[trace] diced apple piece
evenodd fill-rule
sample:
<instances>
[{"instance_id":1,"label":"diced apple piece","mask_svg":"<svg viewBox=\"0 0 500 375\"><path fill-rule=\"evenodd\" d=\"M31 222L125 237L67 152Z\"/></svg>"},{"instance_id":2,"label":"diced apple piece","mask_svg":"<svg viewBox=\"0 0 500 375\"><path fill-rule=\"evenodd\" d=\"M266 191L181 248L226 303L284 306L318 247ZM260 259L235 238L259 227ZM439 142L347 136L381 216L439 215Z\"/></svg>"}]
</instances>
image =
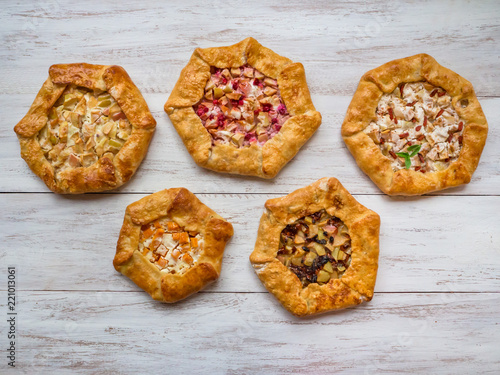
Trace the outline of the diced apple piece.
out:
<instances>
[{"instance_id":1,"label":"diced apple piece","mask_svg":"<svg viewBox=\"0 0 500 375\"><path fill-rule=\"evenodd\" d=\"M123 146L123 142L119 140L115 139L110 139L109 142L109 146L117 148L121 148Z\"/></svg>"},{"instance_id":2,"label":"diced apple piece","mask_svg":"<svg viewBox=\"0 0 500 375\"><path fill-rule=\"evenodd\" d=\"M213 89L215 85L213 81L210 79L209 79L206 84L205 88L205 92L206 91Z\"/></svg>"},{"instance_id":3,"label":"diced apple piece","mask_svg":"<svg viewBox=\"0 0 500 375\"><path fill-rule=\"evenodd\" d=\"M261 126L266 127L268 127L270 124L270 122L268 113L264 112L260 112L258 116L258 120L260 121Z\"/></svg>"},{"instance_id":4,"label":"diced apple piece","mask_svg":"<svg viewBox=\"0 0 500 375\"><path fill-rule=\"evenodd\" d=\"M253 78L254 76L254 69L251 67L245 67L244 70L243 75L248 78Z\"/></svg>"},{"instance_id":5,"label":"diced apple piece","mask_svg":"<svg viewBox=\"0 0 500 375\"><path fill-rule=\"evenodd\" d=\"M232 78L230 73L228 69L226 68L222 70L221 75L225 78L229 80Z\"/></svg>"},{"instance_id":6,"label":"diced apple piece","mask_svg":"<svg viewBox=\"0 0 500 375\"><path fill-rule=\"evenodd\" d=\"M102 126L102 132L106 135L108 135L111 130L113 126L113 123L111 122L107 122L106 124Z\"/></svg>"},{"instance_id":7,"label":"diced apple piece","mask_svg":"<svg viewBox=\"0 0 500 375\"><path fill-rule=\"evenodd\" d=\"M227 97L232 100L239 100L242 94L241 93L233 92L234 93L230 93L226 94Z\"/></svg>"},{"instance_id":8,"label":"diced apple piece","mask_svg":"<svg viewBox=\"0 0 500 375\"><path fill-rule=\"evenodd\" d=\"M267 134L262 134L258 136L258 141L261 142L265 142L269 139Z\"/></svg>"},{"instance_id":9,"label":"diced apple piece","mask_svg":"<svg viewBox=\"0 0 500 375\"><path fill-rule=\"evenodd\" d=\"M241 112L239 108L235 107L234 106L231 110L230 115L234 118L238 120L241 119Z\"/></svg>"},{"instance_id":10,"label":"diced apple piece","mask_svg":"<svg viewBox=\"0 0 500 375\"><path fill-rule=\"evenodd\" d=\"M263 81L266 86L270 86L277 87L277 81L274 79L267 77Z\"/></svg>"},{"instance_id":11,"label":"diced apple piece","mask_svg":"<svg viewBox=\"0 0 500 375\"><path fill-rule=\"evenodd\" d=\"M346 259L346 254L341 250L338 251L337 259L335 260L341 261L345 259Z\"/></svg>"},{"instance_id":12,"label":"diced apple piece","mask_svg":"<svg viewBox=\"0 0 500 375\"><path fill-rule=\"evenodd\" d=\"M243 127L246 132L250 132L254 129L256 125L252 122L253 123L248 122L247 121Z\"/></svg>"},{"instance_id":13,"label":"diced apple piece","mask_svg":"<svg viewBox=\"0 0 500 375\"><path fill-rule=\"evenodd\" d=\"M296 266L301 266L302 264L302 258L300 257L294 257L291 259L291 263Z\"/></svg>"},{"instance_id":14,"label":"diced apple piece","mask_svg":"<svg viewBox=\"0 0 500 375\"><path fill-rule=\"evenodd\" d=\"M233 91L232 87L228 84L229 85L224 86L223 91L226 93L232 93Z\"/></svg>"},{"instance_id":15,"label":"diced apple piece","mask_svg":"<svg viewBox=\"0 0 500 375\"><path fill-rule=\"evenodd\" d=\"M323 267L323 271L324 270L327 272L332 273L334 272L331 262L327 262Z\"/></svg>"},{"instance_id":16,"label":"diced apple piece","mask_svg":"<svg viewBox=\"0 0 500 375\"><path fill-rule=\"evenodd\" d=\"M71 94L65 94L64 99L64 105L67 109L68 108L74 105L78 102L78 98L75 95Z\"/></svg>"},{"instance_id":17,"label":"diced apple piece","mask_svg":"<svg viewBox=\"0 0 500 375\"><path fill-rule=\"evenodd\" d=\"M59 137L62 142L66 142L67 141L68 133L68 122L65 121L61 123L59 127Z\"/></svg>"},{"instance_id":18,"label":"diced apple piece","mask_svg":"<svg viewBox=\"0 0 500 375\"><path fill-rule=\"evenodd\" d=\"M241 147L243 143L244 139L245 138L243 134L239 133L235 133L231 139L231 142L237 146L237 147Z\"/></svg>"},{"instance_id":19,"label":"diced apple piece","mask_svg":"<svg viewBox=\"0 0 500 375\"><path fill-rule=\"evenodd\" d=\"M95 154L91 153L87 153L82 156L83 166L86 167L87 167L93 164L97 161L97 157Z\"/></svg>"},{"instance_id":20,"label":"diced apple piece","mask_svg":"<svg viewBox=\"0 0 500 375\"><path fill-rule=\"evenodd\" d=\"M85 149L88 151L96 145L94 137L90 137L87 142L85 146Z\"/></svg>"},{"instance_id":21,"label":"diced apple piece","mask_svg":"<svg viewBox=\"0 0 500 375\"><path fill-rule=\"evenodd\" d=\"M121 111L119 112L113 113L111 116L112 120L116 121L120 119L125 119L127 118L125 114L123 114L125 113Z\"/></svg>"},{"instance_id":22,"label":"diced apple piece","mask_svg":"<svg viewBox=\"0 0 500 375\"><path fill-rule=\"evenodd\" d=\"M265 75L260 72L261 71L255 70L255 78L259 79L260 80L264 79L265 77Z\"/></svg>"},{"instance_id":23,"label":"diced apple piece","mask_svg":"<svg viewBox=\"0 0 500 375\"><path fill-rule=\"evenodd\" d=\"M302 236L297 236L299 235L295 236L294 241L295 244L302 244L306 241L305 240Z\"/></svg>"},{"instance_id":24,"label":"diced apple piece","mask_svg":"<svg viewBox=\"0 0 500 375\"><path fill-rule=\"evenodd\" d=\"M317 282L320 283L325 283L329 281L331 276L331 274L323 270L320 270L317 275Z\"/></svg>"},{"instance_id":25,"label":"diced apple piece","mask_svg":"<svg viewBox=\"0 0 500 375\"><path fill-rule=\"evenodd\" d=\"M267 96L271 96L277 93L277 90L269 86L264 89L264 94Z\"/></svg>"},{"instance_id":26,"label":"diced apple piece","mask_svg":"<svg viewBox=\"0 0 500 375\"><path fill-rule=\"evenodd\" d=\"M308 252L304 258L304 264L307 266L311 266L314 260L317 256L314 252Z\"/></svg>"},{"instance_id":27,"label":"diced apple piece","mask_svg":"<svg viewBox=\"0 0 500 375\"><path fill-rule=\"evenodd\" d=\"M84 145L82 140L79 136L77 137L76 138L74 148L76 153L78 154L82 154L84 150Z\"/></svg>"},{"instance_id":28,"label":"diced apple piece","mask_svg":"<svg viewBox=\"0 0 500 375\"><path fill-rule=\"evenodd\" d=\"M76 168L81 166L80 158L76 155L72 153L72 154L69 155L68 162L71 167Z\"/></svg>"},{"instance_id":29,"label":"diced apple piece","mask_svg":"<svg viewBox=\"0 0 500 375\"><path fill-rule=\"evenodd\" d=\"M234 77L240 76L241 75L241 71L240 68L231 68L231 75Z\"/></svg>"},{"instance_id":30,"label":"diced apple piece","mask_svg":"<svg viewBox=\"0 0 500 375\"><path fill-rule=\"evenodd\" d=\"M313 243L313 245L314 249L319 256L322 256L326 254L325 248L321 244L315 243Z\"/></svg>"},{"instance_id":31,"label":"diced apple piece","mask_svg":"<svg viewBox=\"0 0 500 375\"><path fill-rule=\"evenodd\" d=\"M224 96L219 99L219 101L220 105L227 106L229 103L229 99L225 96Z\"/></svg>"},{"instance_id":32,"label":"diced apple piece","mask_svg":"<svg viewBox=\"0 0 500 375\"><path fill-rule=\"evenodd\" d=\"M208 100L213 100L214 96L213 95L213 91L211 90L206 92L204 97Z\"/></svg>"},{"instance_id":33,"label":"diced apple piece","mask_svg":"<svg viewBox=\"0 0 500 375\"><path fill-rule=\"evenodd\" d=\"M52 145L55 145L59 143L59 138L53 134L50 134L49 138L49 142L50 141Z\"/></svg>"},{"instance_id":34,"label":"diced apple piece","mask_svg":"<svg viewBox=\"0 0 500 375\"><path fill-rule=\"evenodd\" d=\"M129 133L126 131L122 130L117 133L117 137L123 140L127 140L129 137Z\"/></svg>"},{"instance_id":35,"label":"diced apple piece","mask_svg":"<svg viewBox=\"0 0 500 375\"><path fill-rule=\"evenodd\" d=\"M224 92L221 88L215 87L214 90L214 98L217 99L221 98L224 94Z\"/></svg>"}]
</instances>

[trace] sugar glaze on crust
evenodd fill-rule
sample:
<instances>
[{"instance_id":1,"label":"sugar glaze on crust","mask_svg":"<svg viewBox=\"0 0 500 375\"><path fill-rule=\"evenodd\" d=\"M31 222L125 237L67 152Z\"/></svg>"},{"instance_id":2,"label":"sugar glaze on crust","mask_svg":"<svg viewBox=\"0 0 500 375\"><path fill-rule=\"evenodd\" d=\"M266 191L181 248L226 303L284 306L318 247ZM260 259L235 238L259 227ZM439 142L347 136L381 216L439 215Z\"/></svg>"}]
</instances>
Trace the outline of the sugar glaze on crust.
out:
<instances>
[{"instance_id":1,"label":"sugar glaze on crust","mask_svg":"<svg viewBox=\"0 0 500 375\"><path fill-rule=\"evenodd\" d=\"M183 70L165 106L166 111L189 152L198 165L215 171L272 178L291 160L302 146L313 134L321 123L321 115L314 108L307 85L303 66L277 54L259 44L254 38L248 38L232 46L201 49L196 49L187 65ZM250 83L237 88L231 83L216 81L215 88L211 87L212 75L224 73L225 80L238 81L248 77ZM263 96L253 98L254 90L262 82ZM228 103L219 103L213 104L216 99L229 93ZM228 93L220 92L223 84Z\"/></svg>"},{"instance_id":2,"label":"sugar glaze on crust","mask_svg":"<svg viewBox=\"0 0 500 375\"><path fill-rule=\"evenodd\" d=\"M110 190L119 187L130 179L145 156L156 125L147 105L139 91L123 68L116 66L108 66L80 63L52 65L49 70L49 77L43 85L27 114L14 128L21 146L21 155L34 173L38 175L51 190L57 193L72 194Z\"/></svg>"},{"instance_id":3,"label":"sugar glaze on crust","mask_svg":"<svg viewBox=\"0 0 500 375\"><path fill-rule=\"evenodd\" d=\"M335 178L323 178L308 186L297 190L284 197L267 200L265 206L266 210L261 218L257 239L254 250L250 256L250 260L259 278L264 285L288 311L297 316L304 316L352 306L372 299L378 265L380 218L376 213L359 204ZM282 257L282 232L289 226L301 221L308 216L316 215L324 210L328 216L321 214L320 219L326 221L320 225L330 235L326 241L314 239L317 243L326 245L334 232L345 226L345 230L338 231L340 237L348 233L348 240L339 238L338 242L339 248L345 244L344 250L349 253L348 267L338 268L344 273L340 274L335 270L325 270L323 262L313 271L318 278L326 271L331 274L321 280L311 278L306 282L287 266ZM326 246L320 253L332 254ZM333 264L340 264L337 259L327 259ZM339 225L335 229L328 226ZM319 247L312 243L311 248ZM296 244L291 246L292 250L296 248ZM331 217L336 218L330 222Z\"/></svg>"},{"instance_id":4,"label":"sugar glaze on crust","mask_svg":"<svg viewBox=\"0 0 500 375\"><path fill-rule=\"evenodd\" d=\"M198 291L219 277L224 249L233 233L233 226L197 199L195 195L184 188L171 188L147 196L129 205L126 210L123 225L120 232L113 264L116 270L127 276L156 300L167 302L176 302Z\"/></svg>"},{"instance_id":5,"label":"sugar glaze on crust","mask_svg":"<svg viewBox=\"0 0 500 375\"><path fill-rule=\"evenodd\" d=\"M362 77L348 109L342 128L343 139L359 166L384 193L391 195L418 195L468 183L478 164L487 137L488 127L486 119L471 84L456 73L440 65L430 55L421 54L392 61L368 72ZM403 156L416 148L420 150L410 158L411 166L406 170Z\"/></svg>"}]
</instances>

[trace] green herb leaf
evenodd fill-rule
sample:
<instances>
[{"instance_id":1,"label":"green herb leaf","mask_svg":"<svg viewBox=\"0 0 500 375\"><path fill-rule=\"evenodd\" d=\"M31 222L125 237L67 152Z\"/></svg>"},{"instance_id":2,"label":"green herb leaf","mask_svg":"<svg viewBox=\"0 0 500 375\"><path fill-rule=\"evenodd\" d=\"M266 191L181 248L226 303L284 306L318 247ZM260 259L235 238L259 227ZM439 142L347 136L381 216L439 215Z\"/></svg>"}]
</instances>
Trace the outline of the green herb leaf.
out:
<instances>
[{"instance_id":1,"label":"green herb leaf","mask_svg":"<svg viewBox=\"0 0 500 375\"><path fill-rule=\"evenodd\" d=\"M408 169L411 167L411 163L410 156L407 152L399 152L401 153L396 153L396 155L405 159L405 168Z\"/></svg>"},{"instance_id":2,"label":"green herb leaf","mask_svg":"<svg viewBox=\"0 0 500 375\"><path fill-rule=\"evenodd\" d=\"M412 157L416 155L420 150L421 149L421 145L413 145L408 147L409 156Z\"/></svg>"}]
</instances>

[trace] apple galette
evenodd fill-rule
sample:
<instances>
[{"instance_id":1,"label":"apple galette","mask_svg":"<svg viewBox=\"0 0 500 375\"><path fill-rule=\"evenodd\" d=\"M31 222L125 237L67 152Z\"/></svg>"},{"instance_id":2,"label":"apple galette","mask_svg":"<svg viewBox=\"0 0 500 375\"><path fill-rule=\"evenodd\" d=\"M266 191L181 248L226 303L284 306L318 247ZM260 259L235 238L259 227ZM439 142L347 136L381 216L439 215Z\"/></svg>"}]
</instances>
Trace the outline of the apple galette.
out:
<instances>
[{"instance_id":1,"label":"apple galette","mask_svg":"<svg viewBox=\"0 0 500 375\"><path fill-rule=\"evenodd\" d=\"M258 276L265 286L287 310L299 317L355 305L372 299L378 265L378 247L380 220L377 214L358 203L336 178L324 178L304 188L299 189L284 197L267 200L265 205L266 210L261 219L256 244L250 260Z\"/></svg>"},{"instance_id":2,"label":"apple galette","mask_svg":"<svg viewBox=\"0 0 500 375\"><path fill-rule=\"evenodd\" d=\"M248 38L230 47L196 49L189 63L182 71L178 81L164 108L191 155L199 165L216 171L272 178L298 151L320 125L321 117L312 104L302 64L293 62L262 46L252 38Z\"/></svg>"},{"instance_id":3,"label":"apple galette","mask_svg":"<svg viewBox=\"0 0 500 375\"><path fill-rule=\"evenodd\" d=\"M220 273L223 253L226 243L233 234L233 226L197 199L194 195L184 188L174 188L161 191L145 197L127 207L124 221L118 241L116 254L113 262L115 269L131 279L155 299L166 302L176 302L198 291L211 282L217 279Z\"/></svg>"},{"instance_id":4,"label":"apple galette","mask_svg":"<svg viewBox=\"0 0 500 375\"><path fill-rule=\"evenodd\" d=\"M59 193L78 193L102 191L116 188L128 181L135 172L145 155L156 124L141 94L122 67L92 65L83 64L52 65L49 70L49 77L38 94L28 113L15 127L21 146L21 154L31 168L46 184L53 191Z\"/></svg>"},{"instance_id":5,"label":"apple galette","mask_svg":"<svg viewBox=\"0 0 500 375\"><path fill-rule=\"evenodd\" d=\"M360 167L385 193L393 195L415 195L443 189L469 182L479 160L487 135L487 123L471 84L459 75L440 65L429 55L422 54L393 61L366 73L362 78L350 105L342 127L342 134L345 142Z\"/></svg>"}]
</instances>

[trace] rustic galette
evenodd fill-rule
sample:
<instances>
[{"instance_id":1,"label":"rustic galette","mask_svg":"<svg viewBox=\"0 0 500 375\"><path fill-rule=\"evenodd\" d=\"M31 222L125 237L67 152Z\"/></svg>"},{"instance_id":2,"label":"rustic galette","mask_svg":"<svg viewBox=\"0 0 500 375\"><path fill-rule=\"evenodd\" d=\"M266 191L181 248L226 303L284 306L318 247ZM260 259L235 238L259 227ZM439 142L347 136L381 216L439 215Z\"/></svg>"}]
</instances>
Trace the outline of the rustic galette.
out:
<instances>
[{"instance_id":1,"label":"rustic galette","mask_svg":"<svg viewBox=\"0 0 500 375\"><path fill-rule=\"evenodd\" d=\"M284 197L267 200L265 205L266 210L261 219L256 244L250 260L260 280L288 311L298 316L303 316L356 305L372 299L378 265L380 219L376 213L359 204L335 178L323 178L304 188L299 189Z\"/></svg>"},{"instance_id":2,"label":"rustic galette","mask_svg":"<svg viewBox=\"0 0 500 375\"><path fill-rule=\"evenodd\" d=\"M224 249L233 232L232 225L223 219L185 188L171 188L145 197L127 207L117 246L116 254L113 263L116 270L127 276L156 300L167 302L176 302L200 290L219 276Z\"/></svg>"},{"instance_id":3,"label":"rustic galette","mask_svg":"<svg viewBox=\"0 0 500 375\"><path fill-rule=\"evenodd\" d=\"M129 180L145 156L156 125L147 105L139 91L123 68L116 66L104 66L81 63L54 65L49 68L49 77L42 87L27 114L15 127L21 146L21 154L33 172L39 176L51 190L57 193L80 193L102 191L117 188Z\"/></svg>"},{"instance_id":4,"label":"rustic galette","mask_svg":"<svg viewBox=\"0 0 500 375\"><path fill-rule=\"evenodd\" d=\"M440 65L429 55L421 54L410 57L392 61L366 73L361 80L347 112L342 128L342 135L346 144L359 166L381 190L390 195L417 195L468 183L476 168L486 140L488 125L471 84L459 75Z\"/></svg>"},{"instance_id":5,"label":"rustic galette","mask_svg":"<svg viewBox=\"0 0 500 375\"><path fill-rule=\"evenodd\" d=\"M303 66L277 54L261 45L254 38L248 38L232 46L201 49L196 49L189 63L182 71L178 81L165 105L165 109L173 124L196 163L203 167L216 171L270 178L274 177L312 135L321 123L321 115L314 108L307 85Z\"/></svg>"}]
</instances>

